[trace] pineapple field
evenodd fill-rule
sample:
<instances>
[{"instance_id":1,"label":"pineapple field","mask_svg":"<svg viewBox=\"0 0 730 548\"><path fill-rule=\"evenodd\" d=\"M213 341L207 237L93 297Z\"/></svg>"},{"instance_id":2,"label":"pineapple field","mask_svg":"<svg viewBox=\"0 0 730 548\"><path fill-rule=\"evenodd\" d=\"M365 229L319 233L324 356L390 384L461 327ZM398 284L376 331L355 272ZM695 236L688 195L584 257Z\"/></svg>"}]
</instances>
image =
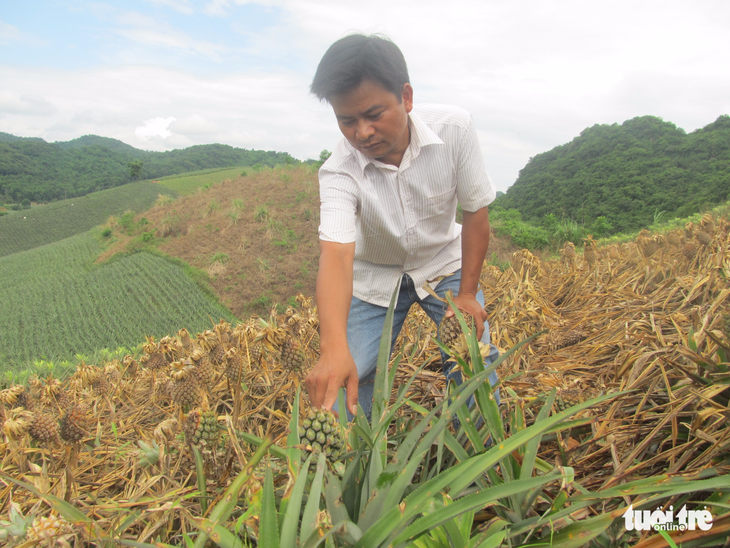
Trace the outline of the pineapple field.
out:
<instances>
[{"instance_id":1,"label":"pineapple field","mask_svg":"<svg viewBox=\"0 0 730 548\"><path fill-rule=\"evenodd\" d=\"M381 345L372 420L360 413L352 423L308 406L302 380L318 358L318 317L312 300L300 294L287 310L232 323L223 319L194 334L182 328L140 342L140 349L117 360L79 364L69 379L39 378L0 391L3 442L0 446L0 537L7 546L268 546L537 547L639 548L725 546L730 534L730 226L727 218L706 214L700 221L664 234L643 232L632 242L600 247L589 237L581 254L566 244L559 260L542 260L523 249L504 271L485 265L481 278L493 341L502 354L491 368L484 369L475 335L458 313L466 344L453 353L466 378L461 386L445 386L436 329L420 309L410 314L392 353L386 342ZM646 511L684 507L706 509L713 517L711 529L628 531L624 515L629 508ZM500 405L486 379L495 366L500 376ZM389 341L393 314L388 314L382 341ZM472 395L477 404L469 410L465 404Z\"/></svg>"},{"instance_id":2,"label":"pineapple field","mask_svg":"<svg viewBox=\"0 0 730 548\"><path fill-rule=\"evenodd\" d=\"M76 354L92 354L97 349L137 346L146 334L161 336L182 327L203 330L209 322L208 317L233 319L232 315L203 292L182 268L161 257L143 252L128 255L102 265L93 265L103 247L94 233L86 232L76 236L0 259L0 370L20 372L23 367L40 359L57 363L73 359Z\"/></svg>"},{"instance_id":3,"label":"pineapple field","mask_svg":"<svg viewBox=\"0 0 730 548\"><path fill-rule=\"evenodd\" d=\"M34 205L30 209L0 217L0 258L23 251L62 240L90 230L106 221L110 215L120 216L126 211L144 211L151 208L161 193L171 197L177 195L174 191L161 185L146 181L140 181L78 197L59 201L44 205Z\"/></svg>"}]
</instances>

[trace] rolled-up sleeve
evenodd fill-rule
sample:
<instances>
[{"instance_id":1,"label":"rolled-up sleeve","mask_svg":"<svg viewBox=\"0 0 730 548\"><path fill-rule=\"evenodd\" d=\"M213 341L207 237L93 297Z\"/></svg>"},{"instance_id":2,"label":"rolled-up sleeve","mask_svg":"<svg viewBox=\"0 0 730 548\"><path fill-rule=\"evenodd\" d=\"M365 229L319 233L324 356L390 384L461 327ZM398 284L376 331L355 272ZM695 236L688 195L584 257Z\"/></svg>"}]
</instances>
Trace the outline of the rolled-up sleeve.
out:
<instances>
[{"instance_id":1,"label":"rolled-up sleeve","mask_svg":"<svg viewBox=\"0 0 730 548\"><path fill-rule=\"evenodd\" d=\"M320 215L319 238L324 241L340 243L350 243L356 241L356 216L358 204L355 184L351 176L347 174L330 170L323 166L319 172L320 194Z\"/></svg>"},{"instance_id":2,"label":"rolled-up sleeve","mask_svg":"<svg viewBox=\"0 0 730 548\"><path fill-rule=\"evenodd\" d=\"M456 176L458 201L464 211L474 212L487 206L495 199L496 195L493 183L486 170L475 127L471 118L468 125L463 131L461 147L459 147L460 153L457 163L457 172Z\"/></svg>"}]
</instances>

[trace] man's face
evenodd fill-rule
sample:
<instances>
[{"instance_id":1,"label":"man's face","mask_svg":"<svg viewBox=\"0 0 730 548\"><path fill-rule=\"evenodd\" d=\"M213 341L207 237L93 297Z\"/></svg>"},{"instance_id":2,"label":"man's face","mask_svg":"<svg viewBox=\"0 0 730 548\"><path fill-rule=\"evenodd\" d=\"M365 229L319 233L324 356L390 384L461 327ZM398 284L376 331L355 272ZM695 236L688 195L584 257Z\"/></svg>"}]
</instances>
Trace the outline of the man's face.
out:
<instances>
[{"instance_id":1,"label":"man's face","mask_svg":"<svg viewBox=\"0 0 730 548\"><path fill-rule=\"evenodd\" d=\"M366 156L388 164L399 166L409 142L408 114L413 108L413 90L410 84L405 84L400 98L377 83L366 79L356 88L348 92L331 97L329 101L333 108L341 131L350 144Z\"/></svg>"}]
</instances>

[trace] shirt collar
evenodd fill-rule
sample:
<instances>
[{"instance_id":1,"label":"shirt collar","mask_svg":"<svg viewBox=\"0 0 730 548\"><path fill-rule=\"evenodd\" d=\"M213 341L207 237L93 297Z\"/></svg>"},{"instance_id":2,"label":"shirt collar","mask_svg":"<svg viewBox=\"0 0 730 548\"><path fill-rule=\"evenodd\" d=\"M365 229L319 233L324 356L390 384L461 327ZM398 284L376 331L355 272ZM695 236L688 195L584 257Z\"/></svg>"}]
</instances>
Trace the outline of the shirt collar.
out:
<instances>
[{"instance_id":1,"label":"shirt collar","mask_svg":"<svg viewBox=\"0 0 730 548\"><path fill-rule=\"evenodd\" d=\"M445 144L432 129L430 129L413 110L409 113L410 135L410 141L409 146L411 159L415 159L419 154L422 147L430 145L441 144ZM360 167L364 173L366 167L370 164L378 166L392 167L396 166L387 166L366 156L356 149L345 139L345 144L354 155L357 160Z\"/></svg>"}]
</instances>

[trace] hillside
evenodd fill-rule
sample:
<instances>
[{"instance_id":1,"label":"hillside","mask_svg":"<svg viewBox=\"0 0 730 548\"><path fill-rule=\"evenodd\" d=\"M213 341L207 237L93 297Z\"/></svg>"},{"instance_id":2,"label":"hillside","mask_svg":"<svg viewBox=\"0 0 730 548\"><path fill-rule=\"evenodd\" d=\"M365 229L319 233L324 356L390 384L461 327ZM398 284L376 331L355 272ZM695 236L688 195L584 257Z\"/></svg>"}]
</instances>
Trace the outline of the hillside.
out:
<instances>
[{"instance_id":1,"label":"hillside","mask_svg":"<svg viewBox=\"0 0 730 548\"><path fill-rule=\"evenodd\" d=\"M203 291L181 266L164 258L143 252L118 257L115 261L100 266L92 264L104 247L98 240L98 231L85 233L37 248L0 258L0 372L9 368L19 371L39 359L55 361L74 360L77 354L92 356L98 349L137 346L147 334L161 337L185 327L197 331L206 329L221 318L231 321L233 316Z\"/></svg>"},{"instance_id":2,"label":"hillside","mask_svg":"<svg viewBox=\"0 0 730 548\"><path fill-rule=\"evenodd\" d=\"M239 318L252 313L266 314L274 303L287 304L299 291L313 296L318 256L318 238L319 200L316 170L306 166L288 168L266 169L248 176L229 179L166 203L159 203L149 211L136 215L135 222L139 223L143 216L148 223L139 227L133 236L124 233L121 227L113 229L112 237L118 241L102 256L102 261L117 252L139 245L139 233L153 233L155 237L148 244L173 257L179 258L210 275L210 284L220 301ZM174 181L164 181L175 189ZM186 184L183 177L178 184Z\"/></svg>"},{"instance_id":3,"label":"hillside","mask_svg":"<svg viewBox=\"0 0 730 548\"><path fill-rule=\"evenodd\" d=\"M153 152L136 149L118 140L90 135L66 142L49 143L39 138L19 138L6 133L0 135L0 197L17 202L28 199L38 203L86 195L91 192L122 185L131 182L129 162L142 161L141 179L154 179L169 175L204 169L254 165L271 166L288 163L300 163L287 153L281 152L242 149L220 144L200 145L164 152Z\"/></svg>"},{"instance_id":4,"label":"hillside","mask_svg":"<svg viewBox=\"0 0 730 548\"><path fill-rule=\"evenodd\" d=\"M598 217L605 216L613 226L613 232L637 230L651 224L655 215L663 214L665 218L686 216L730 198L730 116L724 115L705 127L689 134L673 124L651 116L636 117L619 125L595 125L585 130L571 142L536 156L521 170L518 179L505 195L495 200L494 207L519 210L524 220L539 224L550 214L575 220L582 225L589 224Z\"/></svg>"},{"instance_id":5,"label":"hillside","mask_svg":"<svg viewBox=\"0 0 730 548\"><path fill-rule=\"evenodd\" d=\"M149 209L161 195L176 196L175 192L166 186L146 181L139 181L114 188L88 194L82 197L61 200L44 205L35 205L27 210L0 217L0 257L27 250L68 238L87 231L105 222L110 215L120 216L128 210L139 212Z\"/></svg>"}]
</instances>

